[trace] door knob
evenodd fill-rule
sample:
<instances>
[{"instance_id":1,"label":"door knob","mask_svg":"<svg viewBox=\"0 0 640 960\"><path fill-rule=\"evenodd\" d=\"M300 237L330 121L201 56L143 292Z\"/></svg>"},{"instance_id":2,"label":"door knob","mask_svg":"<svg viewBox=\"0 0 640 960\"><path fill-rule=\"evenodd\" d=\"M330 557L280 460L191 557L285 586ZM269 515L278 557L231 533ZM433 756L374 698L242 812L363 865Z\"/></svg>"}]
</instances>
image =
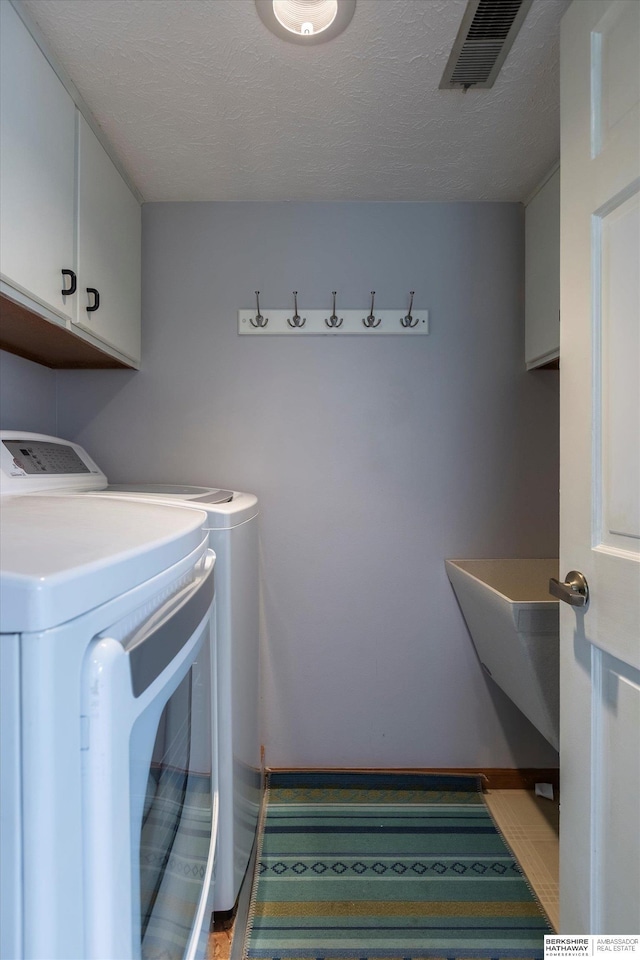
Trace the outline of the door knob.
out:
<instances>
[{"instance_id":1,"label":"door knob","mask_svg":"<svg viewBox=\"0 0 640 960\"><path fill-rule=\"evenodd\" d=\"M549 579L549 592L555 597L573 606L582 607L587 605L589 598L589 589L587 581L583 574L578 571L573 570L568 573L564 582L561 582L555 578Z\"/></svg>"}]
</instances>

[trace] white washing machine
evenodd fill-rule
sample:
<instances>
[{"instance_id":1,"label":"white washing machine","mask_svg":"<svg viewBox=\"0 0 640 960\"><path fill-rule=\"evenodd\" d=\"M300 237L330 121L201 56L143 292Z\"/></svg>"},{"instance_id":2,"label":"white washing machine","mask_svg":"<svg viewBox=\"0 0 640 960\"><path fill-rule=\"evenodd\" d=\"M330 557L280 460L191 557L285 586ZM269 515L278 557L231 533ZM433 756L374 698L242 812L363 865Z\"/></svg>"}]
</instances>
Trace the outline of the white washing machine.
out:
<instances>
[{"instance_id":1,"label":"white washing machine","mask_svg":"<svg viewBox=\"0 0 640 960\"><path fill-rule=\"evenodd\" d=\"M161 957L189 960L206 955L217 822L217 801L211 680L214 555L208 547L204 512L155 504L100 499L71 493L76 483L81 490L98 474L69 447L42 440L30 449L3 438L0 449L2 535L0 539L1 855L0 954L4 960L103 960ZM47 489L64 489L65 496L48 494Z\"/></svg>"},{"instance_id":2,"label":"white washing machine","mask_svg":"<svg viewBox=\"0 0 640 960\"><path fill-rule=\"evenodd\" d=\"M258 502L255 495L209 487L156 484L107 484L107 479L80 445L32 433L0 432L0 446L8 441L37 456L38 443L55 443L74 452L87 467L85 491L97 496L171 505L182 504L206 511L210 547L215 552L216 602L214 612L217 648L219 823L214 892L214 910L226 913L233 911L248 864L256 834L262 787L259 716L259 655Z\"/></svg>"}]
</instances>

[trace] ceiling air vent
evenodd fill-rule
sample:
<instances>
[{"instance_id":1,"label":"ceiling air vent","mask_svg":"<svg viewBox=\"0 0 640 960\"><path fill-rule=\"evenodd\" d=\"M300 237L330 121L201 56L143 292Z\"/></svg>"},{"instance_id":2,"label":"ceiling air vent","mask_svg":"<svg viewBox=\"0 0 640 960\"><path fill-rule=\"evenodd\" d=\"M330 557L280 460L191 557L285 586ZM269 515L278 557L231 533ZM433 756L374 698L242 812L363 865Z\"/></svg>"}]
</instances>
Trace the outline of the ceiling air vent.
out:
<instances>
[{"instance_id":1,"label":"ceiling air vent","mask_svg":"<svg viewBox=\"0 0 640 960\"><path fill-rule=\"evenodd\" d=\"M488 88L492 87L498 74L530 8L532 0L469 0L465 13L440 84L440 89L467 89L471 87Z\"/></svg>"}]
</instances>

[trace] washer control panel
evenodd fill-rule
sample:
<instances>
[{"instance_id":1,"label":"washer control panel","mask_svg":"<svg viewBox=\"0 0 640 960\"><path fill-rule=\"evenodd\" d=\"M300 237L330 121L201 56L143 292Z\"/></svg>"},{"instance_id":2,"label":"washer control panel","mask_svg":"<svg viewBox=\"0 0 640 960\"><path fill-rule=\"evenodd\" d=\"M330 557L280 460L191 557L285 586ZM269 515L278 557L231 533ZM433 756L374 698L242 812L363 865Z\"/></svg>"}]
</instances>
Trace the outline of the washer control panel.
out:
<instances>
[{"instance_id":1,"label":"washer control panel","mask_svg":"<svg viewBox=\"0 0 640 960\"><path fill-rule=\"evenodd\" d=\"M69 444L20 439L16 440L2 440L3 444L12 456L14 470L29 474L66 474L91 473L90 469Z\"/></svg>"},{"instance_id":2,"label":"washer control panel","mask_svg":"<svg viewBox=\"0 0 640 960\"><path fill-rule=\"evenodd\" d=\"M0 436L0 491L4 494L17 494L65 488L71 491L86 490L98 490L106 487L106 477L81 446L58 438L38 434L1 431Z\"/></svg>"}]
</instances>

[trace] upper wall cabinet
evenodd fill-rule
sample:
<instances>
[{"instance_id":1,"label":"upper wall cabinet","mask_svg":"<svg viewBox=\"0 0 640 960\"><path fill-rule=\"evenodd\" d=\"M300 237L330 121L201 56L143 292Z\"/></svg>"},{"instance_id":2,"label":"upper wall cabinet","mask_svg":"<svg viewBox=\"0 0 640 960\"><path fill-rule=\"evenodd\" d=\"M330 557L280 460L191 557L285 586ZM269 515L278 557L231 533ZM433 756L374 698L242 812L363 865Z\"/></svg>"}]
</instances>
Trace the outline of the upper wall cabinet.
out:
<instances>
[{"instance_id":1,"label":"upper wall cabinet","mask_svg":"<svg viewBox=\"0 0 640 960\"><path fill-rule=\"evenodd\" d=\"M75 301L72 296L64 297L61 290L70 288L69 278L62 275L63 268L75 272L74 239L75 168L75 105L10 4L2 2L0 6L0 110L1 126L0 149L0 199L2 214L0 225L0 266L2 279L50 310L63 322L72 317Z\"/></svg>"},{"instance_id":2,"label":"upper wall cabinet","mask_svg":"<svg viewBox=\"0 0 640 960\"><path fill-rule=\"evenodd\" d=\"M525 357L527 369L548 365L559 358L560 328L560 175L559 168L543 185L526 207L525 214Z\"/></svg>"},{"instance_id":3,"label":"upper wall cabinet","mask_svg":"<svg viewBox=\"0 0 640 960\"><path fill-rule=\"evenodd\" d=\"M79 281L78 306L75 322L78 326L135 360L140 359L140 331L141 219L140 206L127 187L102 146L83 117L79 114L78 139L78 274Z\"/></svg>"},{"instance_id":4,"label":"upper wall cabinet","mask_svg":"<svg viewBox=\"0 0 640 960\"><path fill-rule=\"evenodd\" d=\"M2 213L0 239L0 291L3 295L0 346L52 366L139 366L140 356L141 207L10 2L1 2L1 29L0 138L2 173L0 179ZM22 321L16 305L24 309Z\"/></svg>"}]
</instances>

